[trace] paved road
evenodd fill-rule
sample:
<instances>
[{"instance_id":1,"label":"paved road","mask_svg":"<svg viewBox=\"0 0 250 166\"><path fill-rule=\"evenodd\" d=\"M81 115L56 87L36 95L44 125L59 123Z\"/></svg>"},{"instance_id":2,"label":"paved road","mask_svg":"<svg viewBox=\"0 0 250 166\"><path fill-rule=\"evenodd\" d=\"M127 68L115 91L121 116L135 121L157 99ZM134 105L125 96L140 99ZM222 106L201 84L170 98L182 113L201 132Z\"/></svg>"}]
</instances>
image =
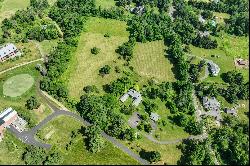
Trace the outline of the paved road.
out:
<instances>
[{"instance_id":1,"label":"paved road","mask_svg":"<svg viewBox=\"0 0 250 166\"><path fill-rule=\"evenodd\" d=\"M49 101L47 97L46 97L40 92L39 94L46 100L48 105L52 108L54 112L47 117L36 126L31 129L28 131L21 132L21 133L14 128L15 127L10 127L9 130L25 143L27 144L45 148L49 148L52 146L49 144L42 143L36 140L34 136L35 136L36 132L49 122L55 118L61 115L71 116L72 117L78 120L87 126L91 125L90 123L86 121L80 116L72 112L65 110L61 110L59 109ZM116 147L120 149L139 162L144 165L148 165L151 164L147 161L143 159L128 148L122 144L116 139L108 135L104 132L102 132L101 135L116 146Z\"/></svg>"},{"instance_id":2,"label":"paved road","mask_svg":"<svg viewBox=\"0 0 250 166\"><path fill-rule=\"evenodd\" d=\"M38 61L42 61L44 59L42 58L38 58L40 59L33 60L31 61L18 64L15 66L5 70L1 71L0 70L0 75L11 70L24 66Z\"/></svg>"}]
</instances>

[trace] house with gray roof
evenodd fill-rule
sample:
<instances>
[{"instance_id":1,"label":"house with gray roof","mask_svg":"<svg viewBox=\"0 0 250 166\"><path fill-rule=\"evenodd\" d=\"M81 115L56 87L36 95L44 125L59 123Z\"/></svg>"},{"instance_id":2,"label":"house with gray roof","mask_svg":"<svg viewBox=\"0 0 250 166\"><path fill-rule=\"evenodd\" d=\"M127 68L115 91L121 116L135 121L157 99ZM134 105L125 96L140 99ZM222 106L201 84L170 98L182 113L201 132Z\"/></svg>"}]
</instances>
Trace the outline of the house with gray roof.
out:
<instances>
[{"instance_id":1,"label":"house with gray roof","mask_svg":"<svg viewBox=\"0 0 250 166\"><path fill-rule=\"evenodd\" d=\"M143 6L138 6L134 8L132 8L131 7L130 12L135 14L140 15L144 13L145 11L145 7Z\"/></svg>"},{"instance_id":2,"label":"house with gray roof","mask_svg":"<svg viewBox=\"0 0 250 166\"><path fill-rule=\"evenodd\" d=\"M0 62L3 62L7 60L8 59L15 58L13 57L21 56L21 53L14 44L10 43L7 44L3 46L0 46Z\"/></svg>"},{"instance_id":3,"label":"house with gray roof","mask_svg":"<svg viewBox=\"0 0 250 166\"><path fill-rule=\"evenodd\" d=\"M218 121L222 119L221 115L220 114L220 106L221 106L219 101L217 101L217 99L215 97L209 98L206 96L207 97L203 97L203 107L208 110L208 112L204 112L203 115L211 116L216 118L217 121L218 119Z\"/></svg>"},{"instance_id":4,"label":"house with gray roof","mask_svg":"<svg viewBox=\"0 0 250 166\"><path fill-rule=\"evenodd\" d=\"M220 109L220 104L218 100L217 102L217 99L215 97L209 98L206 96L204 97L203 98L203 105L205 109L210 110L215 110Z\"/></svg>"},{"instance_id":5,"label":"house with gray roof","mask_svg":"<svg viewBox=\"0 0 250 166\"><path fill-rule=\"evenodd\" d=\"M210 72L213 76L218 76L218 75L220 71L220 69L218 65L213 62L214 61L209 60L208 62L207 60L207 64Z\"/></svg>"},{"instance_id":6,"label":"house with gray roof","mask_svg":"<svg viewBox=\"0 0 250 166\"><path fill-rule=\"evenodd\" d=\"M137 106L141 103L142 99L142 97L140 93L132 89L130 89L127 93L123 95L120 99L121 102L125 102L129 97L132 97L133 101L132 105Z\"/></svg>"}]
</instances>

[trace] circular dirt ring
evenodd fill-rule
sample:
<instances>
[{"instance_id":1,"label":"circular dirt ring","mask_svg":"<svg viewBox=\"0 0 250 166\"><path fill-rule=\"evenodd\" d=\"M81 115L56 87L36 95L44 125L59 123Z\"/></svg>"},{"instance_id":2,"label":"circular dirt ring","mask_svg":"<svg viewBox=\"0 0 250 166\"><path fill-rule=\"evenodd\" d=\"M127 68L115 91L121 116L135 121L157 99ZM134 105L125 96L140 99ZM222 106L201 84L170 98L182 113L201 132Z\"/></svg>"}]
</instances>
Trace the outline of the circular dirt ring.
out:
<instances>
[{"instance_id":1,"label":"circular dirt ring","mask_svg":"<svg viewBox=\"0 0 250 166\"><path fill-rule=\"evenodd\" d=\"M6 96L12 97L16 97L20 96L30 89L34 83L34 79L31 75L27 74L21 74L14 76L10 78L6 81L4 82L3 87L3 94Z\"/></svg>"}]
</instances>

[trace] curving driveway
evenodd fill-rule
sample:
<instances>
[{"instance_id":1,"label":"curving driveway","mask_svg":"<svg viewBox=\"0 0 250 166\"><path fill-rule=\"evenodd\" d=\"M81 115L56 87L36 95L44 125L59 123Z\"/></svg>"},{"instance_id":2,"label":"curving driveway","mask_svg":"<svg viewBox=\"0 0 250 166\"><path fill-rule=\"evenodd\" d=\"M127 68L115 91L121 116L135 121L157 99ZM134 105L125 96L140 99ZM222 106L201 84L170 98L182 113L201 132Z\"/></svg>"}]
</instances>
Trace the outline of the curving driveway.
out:
<instances>
[{"instance_id":1,"label":"curving driveway","mask_svg":"<svg viewBox=\"0 0 250 166\"><path fill-rule=\"evenodd\" d=\"M27 144L45 148L49 148L52 146L49 144L43 143L36 140L35 137L36 132L49 122L55 118L61 115L71 116L72 117L78 120L87 126L91 125L90 123L85 120L80 116L74 113L69 111L63 110L58 109L55 105L50 102L49 99L43 95L39 89L39 95L45 99L48 105L54 112L48 116L36 126L32 128L28 131L18 132L14 127L10 126L8 129L17 137L23 142ZM150 164L147 160L143 159L138 155L136 154L127 147L119 142L118 140L108 135L104 132L102 130L101 134L102 136L112 143L118 148L120 149L139 162L144 165L148 165Z\"/></svg>"}]
</instances>

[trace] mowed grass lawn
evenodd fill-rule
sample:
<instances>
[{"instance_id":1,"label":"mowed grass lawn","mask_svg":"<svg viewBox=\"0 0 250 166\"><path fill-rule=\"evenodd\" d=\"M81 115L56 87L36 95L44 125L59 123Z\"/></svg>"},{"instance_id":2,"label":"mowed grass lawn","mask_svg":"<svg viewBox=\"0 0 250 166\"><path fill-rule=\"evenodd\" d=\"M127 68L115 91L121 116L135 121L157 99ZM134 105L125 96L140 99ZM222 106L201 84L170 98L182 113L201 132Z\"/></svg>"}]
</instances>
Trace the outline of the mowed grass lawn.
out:
<instances>
[{"instance_id":1,"label":"mowed grass lawn","mask_svg":"<svg viewBox=\"0 0 250 166\"><path fill-rule=\"evenodd\" d=\"M154 42L140 43L136 43L136 45L134 51L134 56L131 63L135 70L138 74L146 79L150 79L153 78L160 82L167 81L175 81L174 75L172 71L172 69L173 65L169 63L171 62L164 56L164 50L166 47L163 41L152 41Z\"/></svg>"},{"instance_id":2,"label":"mowed grass lawn","mask_svg":"<svg viewBox=\"0 0 250 166\"><path fill-rule=\"evenodd\" d=\"M8 80L4 82L3 87L3 94L10 97L15 97L20 96L31 88L34 82L34 78L31 75L27 74L18 74L20 75L16 75L8 79Z\"/></svg>"},{"instance_id":3,"label":"mowed grass lawn","mask_svg":"<svg viewBox=\"0 0 250 166\"><path fill-rule=\"evenodd\" d=\"M124 141L120 141L122 142L128 147L136 153L140 154L139 153L141 149L143 149L147 151L156 151L160 152L161 156L161 161L157 162L157 164L163 165L164 163L168 165L177 165L177 161L180 159L181 153L180 149L176 148L178 147L176 146L180 144L176 144L162 145L154 143L143 136L142 138L131 143L132 142Z\"/></svg>"},{"instance_id":4,"label":"mowed grass lawn","mask_svg":"<svg viewBox=\"0 0 250 166\"><path fill-rule=\"evenodd\" d=\"M84 86L91 85L96 85L100 90L102 87L102 85L106 84L118 78L120 76L114 70L115 66L122 66L123 60L119 60L118 56L115 52L118 46L127 41L128 41L128 33L126 30L126 22L119 21L115 20L98 18L90 18L86 24L86 32L82 33L75 56L72 59L70 67L62 77L62 79L68 82L69 95L72 97L79 97ZM99 76L99 69L105 65L110 65L112 68L111 73L103 77ZM96 47L101 49L99 54L95 55L91 54L91 48ZM105 38L103 35L107 33L111 34L109 38Z\"/></svg>"},{"instance_id":5,"label":"mowed grass lawn","mask_svg":"<svg viewBox=\"0 0 250 166\"><path fill-rule=\"evenodd\" d=\"M106 140L104 149L98 153L94 154L86 150L86 146L85 145L84 140L81 134L77 135L77 137L72 139L74 143L70 147L70 149L66 150L66 144L68 144L71 139L70 137L72 131L77 131L83 125L80 122L70 117L64 116L60 116L50 122L43 128L38 132L37 137L42 138L44 142L49 143L57 147L62 153L64 157L64 161L63 164L99 164L106 165L121 164L130 165L139 164L139 163L123 152L119 149L115 147L110 143ZM47 140L45 138L47 134Z\"/></svg>"},{"instance_id":6,"label":"mowed grass lawn","mask_svg":"<svg viewBox=\"0 0 250 166\"><path fill-rule=\"evenodd\" d=\"M45 55L49 55L50 52L55 48L56 48L57 45L60 40L56 39L54 40L45 40L41 42L39 42L40 47L43 54Z\"/></svg>"}]
</instances>

